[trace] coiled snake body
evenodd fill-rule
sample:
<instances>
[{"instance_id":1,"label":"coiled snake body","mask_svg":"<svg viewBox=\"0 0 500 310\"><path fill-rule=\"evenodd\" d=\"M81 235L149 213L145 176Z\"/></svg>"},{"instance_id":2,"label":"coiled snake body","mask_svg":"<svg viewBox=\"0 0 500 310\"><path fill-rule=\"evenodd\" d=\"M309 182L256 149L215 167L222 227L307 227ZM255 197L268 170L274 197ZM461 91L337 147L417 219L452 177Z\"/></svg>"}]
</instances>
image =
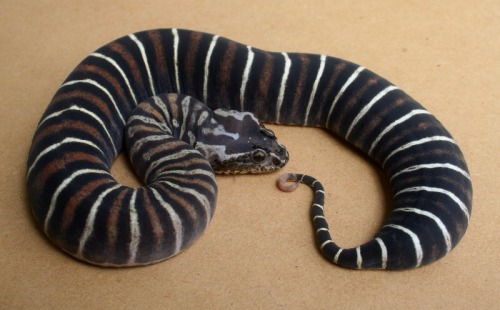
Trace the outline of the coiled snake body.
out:
<instances>
[{"instance_id":1,"label":"coiled snake body","mask_svg":"<svg viewBox=\"0 0 500 310\"><path fill-rule=\"evenodd\" d=\"M387 222L372 240L356 248L342 249L332 241L323 213L323 188L311 177L300 175L285 175L278 185L286 190L286 181L301 181L314 187L316 193L312 211L318 245L329 260L344 267L395 269L416 267L435 261L448 253L459 241L466 231L471 211L472 189L467 167L459 147L436 118L401 90L365 68L343 60L322 55L267 52L210 34L176 29L159 29L132 34L109 43L88 56L73 71L58 90L36 129L28 159L27 184L34 216L51 241L76 258L101 266L129 266L150 264L177 254L198 238L212 217L215 207L217 188L214 173L237 173L273 171L284 166L288 159L288 152L260 122L326 128L363 151L380 164L389 177L394 195L393 210ZM110 173L110 166L124 144L127 148L131 163L146 185L141 188L130 188L117 183Z\"/></svg>"}]
</instances>

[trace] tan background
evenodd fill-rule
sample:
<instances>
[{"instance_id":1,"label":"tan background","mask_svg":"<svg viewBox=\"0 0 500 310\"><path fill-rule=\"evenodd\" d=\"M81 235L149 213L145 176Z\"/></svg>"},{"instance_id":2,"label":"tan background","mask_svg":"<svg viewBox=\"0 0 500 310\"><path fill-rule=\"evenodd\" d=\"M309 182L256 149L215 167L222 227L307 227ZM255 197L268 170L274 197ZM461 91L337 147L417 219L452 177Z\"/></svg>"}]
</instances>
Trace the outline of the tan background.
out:
<instances>
[{"instance_id":1,"label":"tan background","mask_svg":"<svg viewBox=\"0 0 500 310\"><path fill-rule=\"evenodd\" d=\"M36 1L2 0L0 4L0 244L0 308L195 308L395 308L488 308L500 306L499 247L500 200L498 183L499 155L500 2L496 0L442 1L322 1L222 0L218 1L172 0L122 1ZM474 207L468 232L457 248L446 258L426 267L403 272L355 271L335 267L323 259L314 247L308 213L311 192L306 186L291 194L280 193L273 184L279 174L220 178L219 206L212 223L199 242L174 259L145 268L123 269L102 269L80 263L63 254L46 241L34 223L28 207L24 181L27 153L34 128L51 97L64 78L81 59L103 44L129 32L158 27L190 28L219 34L263 49L323 53L348 59L364 65L399 85L435 114L452 133L462 148L468 161L474 185ZM285 170L310 173L323 181L327 191L327 212L335 238L342 246L354 246L369 239L382 223L389 197L382 184L386 181L380 171L357 153L319 129L271 126L290 150L292 159ZM132 175L121 159L112 170L121 181L133 183Z\"/></svg>"}]
</instances>

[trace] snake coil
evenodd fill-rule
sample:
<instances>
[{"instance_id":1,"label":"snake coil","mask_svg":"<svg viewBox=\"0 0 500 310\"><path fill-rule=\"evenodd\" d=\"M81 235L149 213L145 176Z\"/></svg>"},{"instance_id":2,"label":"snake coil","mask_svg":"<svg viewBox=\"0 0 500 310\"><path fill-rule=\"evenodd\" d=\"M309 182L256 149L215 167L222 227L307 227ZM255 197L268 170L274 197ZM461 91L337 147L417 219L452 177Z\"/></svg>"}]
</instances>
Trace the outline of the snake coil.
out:
<instances>
[{"instance_id":1,"label":"snake coil","mask_svg":"<svg viewBox=\"0 0 500 310\"><path fill-rule=\"evenodd\" d=\"M187 133L201 119L189 119L191 109L175 99L167 112L161 108L168 100L163 98L157 108L149 108L152 118L135 113L140 103L165 94L176 94L200 100L212 110L224 109L250 112L263 122L326 128L361 150L379 163L389 177L393 192L393 210L387 222L371 241L352 249L339 249L327 235L328 228L320 212L314 222L323 241L320 245L334 263L351 268L379 268L396 269L416 267L435 261L450 252L464 235L469 221L472 199L471 180L461 151L448 132L434 116L404 92L381 77L363 67L347 61L323 55L267 52L211 34L177 29L158 29L131 34L105 45L84 59L65 80L44 113L34 136L28 159L27 183L33 213L41 228L56 245L77 258L94 264L106 266L128 266L149 264L177 254L199 237L214 212L216 196L216 182L209 162L201 151L174 137L186 134L188 142L197 138ZM131 131L137 134L137 153L129 150L136 169L148 175L145 186L137 189L118 184L110 174L110 165L122 149L127 121L143 123ZM256 127L261 136L276 148L261 146L254 156L239 155L241 162L255 162L267 157L279 167L287 161L287 154L274 140L272 132ZM222 136L239 142L241 138L237 131L213 137L210 143L218 154L232 155L239 152L238 148L225 147ZM222 129L231 127L224 112L219 112ZM171 135L167 139L152 128ZM234 163L228 159L219 162Z\"/></svg>"}]
</instances>

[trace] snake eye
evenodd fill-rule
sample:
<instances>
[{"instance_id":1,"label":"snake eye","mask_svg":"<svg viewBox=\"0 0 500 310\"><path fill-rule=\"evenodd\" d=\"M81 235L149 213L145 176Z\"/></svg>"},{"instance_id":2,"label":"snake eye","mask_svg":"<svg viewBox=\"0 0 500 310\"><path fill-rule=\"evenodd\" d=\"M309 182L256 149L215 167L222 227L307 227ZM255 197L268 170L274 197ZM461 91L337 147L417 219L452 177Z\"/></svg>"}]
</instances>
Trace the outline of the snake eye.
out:
<instances>
[{"instance_id":1,"label":"snake eye","mask_svg":"<svg viewBox=\"0 0 500 310\"><path fill-rule=\"evenodd\" d=\"M267 155L266 154L263 150L259 149L257 150L255 150L252 154L252 158L256 163L260 163L264 161L265 160Z\"/></svg>"}]
</instances>

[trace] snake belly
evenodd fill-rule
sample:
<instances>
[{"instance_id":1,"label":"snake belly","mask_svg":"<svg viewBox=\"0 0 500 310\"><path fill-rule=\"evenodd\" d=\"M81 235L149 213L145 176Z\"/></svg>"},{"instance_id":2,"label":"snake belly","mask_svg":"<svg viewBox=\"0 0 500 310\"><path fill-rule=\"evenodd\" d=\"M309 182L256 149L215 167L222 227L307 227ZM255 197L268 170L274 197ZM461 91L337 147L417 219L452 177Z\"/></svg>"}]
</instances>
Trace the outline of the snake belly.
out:
<instances>
[{"instance_id":1,"label":"snake belly","mask_svg":"<svg viewBox=\"0 0 500 310\"><path fill-rule=\"evenodd\" d=\"M198 178L187 179L166 189L148 184L138 190L118 184L110 174L110 165L123 148L124 132L127 121L138 104L158 94L175 93L197 98L211 109L225 109L252 112L261 122L325 128L359 149L380 165L390 179L393 194L392 211L387 221L373 239L358 247L332 252L327 249L334 242L323 244L332 261L339 265L352 268L402 269L416 267L433 262L449 253L460 241L468 226L472 204L472 185L464 157L454 139L435 117L407 94L383 78L363 67L344 60L324 55L264 51L216 35L180 29L157 29L128 35L109 43L88 56L71 72L57 92L43 115L34 135L28 159L27 181L32 210L36 220L49 239L66 252L79 259L101 266L129 266L150 264L177 254L197 239L207 225L194 225L191 219L198 217L207 224L215 209L216 183L213 177L201 172L199 177L206 186L201 186ZM186 203L198 203L202 196L203 208L195 208L200 214L190 218L182 206ZM208 164L198 170L210 170ZM175 159L183 162L183 155Z\"/></svg>"}]
</instances>

